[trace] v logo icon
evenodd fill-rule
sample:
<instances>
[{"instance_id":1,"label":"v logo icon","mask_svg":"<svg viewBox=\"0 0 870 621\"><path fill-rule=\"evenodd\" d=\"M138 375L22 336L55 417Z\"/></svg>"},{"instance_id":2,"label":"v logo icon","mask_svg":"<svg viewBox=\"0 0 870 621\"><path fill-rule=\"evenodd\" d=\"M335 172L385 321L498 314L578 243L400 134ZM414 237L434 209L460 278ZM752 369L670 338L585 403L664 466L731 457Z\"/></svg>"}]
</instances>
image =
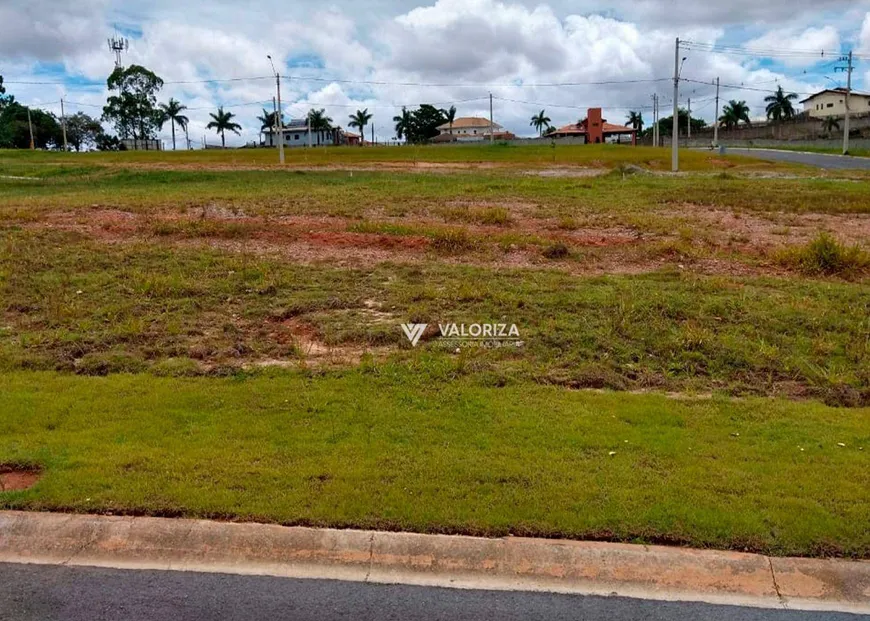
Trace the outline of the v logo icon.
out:
<instances>
[{"instance_id":1,"label":"v logo icon","mask_svg":"<svg viewBox=\"0 0 870 621\"><path fill-rule=\"evenodd\" d=\"M426 329L428 324L401 324L402 330L413 346L416 346Z\"/></svg>"}]
</instances>

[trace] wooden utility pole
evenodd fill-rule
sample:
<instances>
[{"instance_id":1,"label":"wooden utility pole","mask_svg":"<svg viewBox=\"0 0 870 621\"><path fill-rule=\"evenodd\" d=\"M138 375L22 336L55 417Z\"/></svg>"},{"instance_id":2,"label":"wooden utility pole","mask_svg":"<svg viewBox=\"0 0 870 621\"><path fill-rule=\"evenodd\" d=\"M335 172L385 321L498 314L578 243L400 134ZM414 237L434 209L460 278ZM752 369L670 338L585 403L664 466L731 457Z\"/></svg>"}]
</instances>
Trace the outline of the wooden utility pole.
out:
<instances>
[{"instance_id":1,"label":"wooden utility pole","mask_svg":"<svg viewBox=\"0 0 870 621\"><path fill-rule=\"evenodd\" d=\"M30 150L35 150L35 145L33 131L31 116L30 108L28 106L27 111L30 141Z\"/></svg>"},{"instance_id":2,"label":"wooden utility pole","mask_svg":"<svg viewBox=\"0 0 870 621\"><path fill-rule=\"evenodd\" d=\"M63 137L63 147L65 152L68 151L67 136L65 117L64 106L64 101L62 97L60 101L61 105L61 122Z\"/></svg>"}]
</instances>

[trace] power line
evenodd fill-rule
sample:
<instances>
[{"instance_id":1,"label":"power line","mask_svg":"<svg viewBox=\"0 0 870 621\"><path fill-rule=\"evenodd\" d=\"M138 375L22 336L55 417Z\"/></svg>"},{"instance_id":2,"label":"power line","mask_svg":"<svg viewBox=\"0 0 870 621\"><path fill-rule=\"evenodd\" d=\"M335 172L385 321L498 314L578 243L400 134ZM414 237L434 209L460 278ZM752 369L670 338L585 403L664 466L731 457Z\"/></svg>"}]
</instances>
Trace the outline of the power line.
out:
<instances>
[{"instance_id":1,"label":"power line","mask_svg":"<svg viewBox=\"0 0 870 621\"><path fill-rule=\"evenodd\" d=\"M495 83L452 82L437 83L370 80L359 80L324 77L292 75L284 76L289 80L386 86L449 87L478 87L482 88L499 87L526 88L581 86L595 86L648 83L667 81L670 78L661 78L565 82L523 83L525 82ZM162 82L166 85L202 84L261 80L274 78L272 76L252 76L248 77L220 78L194 80L169 80ZM73 85L61 80L49 81L14 80L6 80L5 84L32 85L98 86L106 85L101 81L79 81Z\"/></svg>"}]
</instances>

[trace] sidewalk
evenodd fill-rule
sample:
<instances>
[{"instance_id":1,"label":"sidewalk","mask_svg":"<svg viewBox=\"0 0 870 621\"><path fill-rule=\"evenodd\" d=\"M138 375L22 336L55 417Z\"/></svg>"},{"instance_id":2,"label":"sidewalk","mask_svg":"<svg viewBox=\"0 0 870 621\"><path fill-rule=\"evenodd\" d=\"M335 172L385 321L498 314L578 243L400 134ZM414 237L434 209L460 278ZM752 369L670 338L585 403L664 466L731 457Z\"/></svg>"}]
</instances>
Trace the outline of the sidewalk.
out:
<instances>
[{"instance_id":1,"label":"sidewalk","mask_svg":"<svg viewBox=\"0 0 870 621\"><path fill-rule=\"evenodd\" d=\"M759 607L870 613L870 562L768 557L761 555L652 546L519 538L484 539L472 537L290 527L258 524L155 518L114 517L47 513L0 512L0 563L26 563L262 575L448 587L625 596L646 599L747 605Z\"/></svg>"}]
</instances>

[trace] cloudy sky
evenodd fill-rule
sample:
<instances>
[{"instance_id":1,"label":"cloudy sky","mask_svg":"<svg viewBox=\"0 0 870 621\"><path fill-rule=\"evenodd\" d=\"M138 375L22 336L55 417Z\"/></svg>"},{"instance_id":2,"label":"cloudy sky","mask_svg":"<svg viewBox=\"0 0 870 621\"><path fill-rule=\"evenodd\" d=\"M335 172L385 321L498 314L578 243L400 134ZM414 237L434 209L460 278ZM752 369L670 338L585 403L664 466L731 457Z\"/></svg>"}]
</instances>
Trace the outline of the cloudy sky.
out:
<instances>
[{"instance_id":1,"label":"cloudy sky","mask_svg":"<svg viewBox=\"0 0 870 621\"><path fill-rule=\"evenodd\" d=\"M348 115L360 107L374 113L375 134L382 140L394 137L392 118L402 105L456 105L460 116L488 116L488 93L494 94L495 120L520 135L530 135L529 118L543 107L556 125L577 121L590 106L601 106L608 121L623 122L629 109L641 110L651 120L651 94L658 92L664 109L671 106L675 37L696 43L679 53L686 58L681 76L695 82L681 82L680 105L691 96L693 112L711 122L714 112L712 79L721 78L723 99L746 99L754 116L763 115L763 97L779 84L802 95L844 81L844 73L836 72L837 54L853 48L858 58L852 87L870 89L870 0L732 0L713 4L696 0L551 0L545 3L522 0L347 0L313 2L203 0L193 3L165 0L0 0L0 73L17 100L59 112L60 97L68 101L67 112L82 111L98 117L106 96L104 83L115 62L105 40L115 34L128 38L131 46L123 61L148 66L167 82L159 99L177 98L189 107L191 141L201 143L209 113L222 104L237 114L244 131L231 144L257 140L261 108L270 107L275 88L267 53L283 76L282 94L289 117L301 117L309 107L325 108L334 122L346 126Z\"/></svg>"}]
</instances>

